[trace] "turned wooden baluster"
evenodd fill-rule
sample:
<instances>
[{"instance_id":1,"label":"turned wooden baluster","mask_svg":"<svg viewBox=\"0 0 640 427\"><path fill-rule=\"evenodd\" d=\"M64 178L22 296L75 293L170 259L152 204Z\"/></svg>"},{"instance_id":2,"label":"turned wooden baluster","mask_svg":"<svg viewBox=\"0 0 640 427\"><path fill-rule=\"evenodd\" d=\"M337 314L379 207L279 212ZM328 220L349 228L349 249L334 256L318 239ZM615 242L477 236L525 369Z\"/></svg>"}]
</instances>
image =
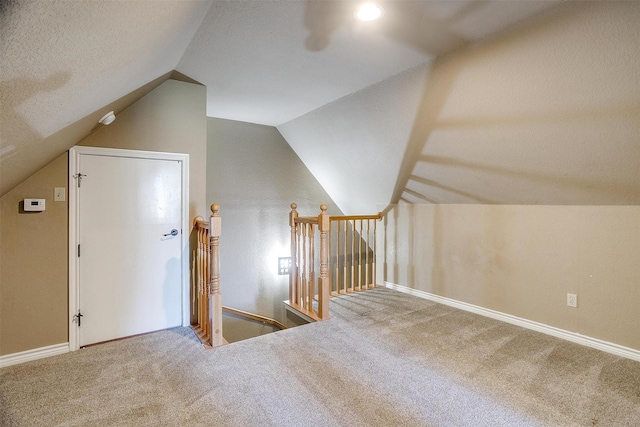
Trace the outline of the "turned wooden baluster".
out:
<instances>
[{"instance_id":1,"label":"turned wooden baluster","mask_svg":"<svg viewBox=\"0 0 640 427\"><path fill-rule=\"evenodd\" d=\"M211 204L210 229L210 240L211 256L210 264L209 313L210 324L209 339L213 347L219 346L224 343L222 335L222 304L220 286L219 240L221 233L221 218L218 213L220 206L217 204Z\"/></svg>"},{"instance_id":2,"label":"turned wooden baluster","mask_svg":"<svg viewBox=\"0 0 640 427\"><path fill-rule=\"evenodd\" d=\"M340 264L341 257L340 230L341 230L340 225L340 221L337 222L336 233L335 268L335 293L340 295L341 291ZM332 287L332 293L333 291L333 285Z\"/></svg>"},{"instance_id":3,"label":"turned wooden baluster","mask_svg":"<svg viewBox=\"0 0 640 427\"><path fill-rule=\"evenodd\" d=\"M318 227L320 234L320 276L318 280L318 316L322 319L329 319L329 300L330 294L329 267L329 248L330 218L327 212L327 205L325 204L320 205L321 212L318 218Z\"/></svg>"},{"instance_id":4,"label":"turned wooden baluster","mask_svg":"<svg viewBox=\"0 0 640 427\"><path fill-rule=\"evenodd\" d=\"M297 251L297 262L298 262L296 270L297 274L296 283L296 291L297 299L295 303L302 307L304 299L304 272L306 260L304 258L304 241L302 235L302 231L305 224L298 223L296 229Z\"/></svg>"},{"instance_id":5,"label":"turned wooden baluster","mask_svg":"<svg viewBox=\"0 0 640 427\"><path fill-rule=\"evenodd\" d=\"M368 289L370 286L369 278L370 280L369 271L370 264L369 259L369 243L371 242L370 237L370 220L367 220L366 225L366 239L364 243L365 255L365 279L364 283L365 289Z\"/></svg>"},{"instance_id":6,"label":"turned wooden baluster","mask_svg":"<svg viewBox=\"0 0 640 427\"><path fill-rule=\"evenodd\" d=\"M291 263L289 275L289 300L290 304L298 304L298 296L299 298L297 279L298 275L297 268L298 263L297 258L297 235L295 219L298 217L297 207L296 203L291 203L291 209L292 209L289 215L289 222L291 229Z\"/></svg>"},{"instance_id":7,"label":"turned wooden baluster","mask_svg":"<svg viewBox=\"0 0 640 427\"><path fill-rule=\"evenodd\" d=\"M210 242L210 234L208 228L203 228L203 238L202 242L203 250L203 279L204 283L202 295L202 316L203 316L201 325L204 325L202 329L206 334L206 336L210 336L210 332L211 328L210 319L210 275L211 251Z\"/></svg>"},{"instance_id":8,"label":"turned wooden baluster","mask_svg":"<svg viewBox=\"0 0 640 427\"><path fill-rule=\"evenodd\" d=\"M309 300L308 298L309 292L308 273L309 269L309 265L307 251L308 244L307 238L308 224L300 224L299 227L301 227L301 246L302 250L301 257L301 275L300 279L301 287L301 299L300 306L307 309L307 310L311 310L311 306L307 304Z\"/></svg>"},{"instance_id":9,"label":"turned wooden baluster","mask_svg":"<svg viewBox=\"0 0 640 427\"><path fill-rule=\"evenodd\" d=\"M347 281L348 275L348 271L347 269L349 265L347 258L347 240L349 240L349 236L347 233L347 225L348 227L347 221L339 221L344 223L344 241L342 244L343 248L342 253L342 285L345 295L349 289L349 284Z\"/></svg>"},{"instance_id":10,"label":"turned wooden baluster","mask_svg":"<svg viewBox=\"0 0 640 427\"><path fill-rule=\"evenodd\" d=\"M372 275L371 283L371 287L374 288L376 287L376 262L377 252L376 243L378 239L377 224L377 220L373 219L373 252L371 262L371 277ZM379 215L382 216L382 214Z\"/></svg>"},{"instance_id":11,"label":"turned wooden baluster","mask_svg":"<svg viewBox=\"0 0 640 427\"><path fill-rule=\"evenodd\" d=\"M207 257L206 256L205 239L206 233L204 228L200 227L198 229L198 253L199 275L198 281L199 289L198 299L199 301L198 307L199 311L198 322L201 328L206 332L206 328L207 318L203 315L205 314L204 307L205 295L207 287L208 277L205 273L206 269L205 265ZM207 245L208 243L208 237L207 240Z\"/></svg>"},{"instance_id":12,"label":"turned wooden baluster","mask_svg":"<svg viewBox=\"0 0 640 427\"><path fill-rule=\"evenodd\" d=\"M208 276L204 274L205 270L205 258L206 254L204 245L206 229L200 225L201 216L194 219L194 227L197 233L197 243L195 259L196 283L196 290L194 293L194 297L197 301L198 323L202 330L205 331L206 319L203 314L203 303ZM207 240L207 246L208 244L208 237Z\"/></svg>"},{"instance_id":13,"label":"turned wooden baluster","mask_svg":"<svg viewBox=\"0 0 640 427\"><path fill-rule=\"evenodd\" d=\"M356 291L356 221L354 220L350 222L351 228L351 291L354 292Z\"/></svg>"},{"instance_id":14,"label":"turned wooden baluster","mask_svg":"<svg viewBox=\"0 0 640 427\"><path fill-rule=\"evenodd\" d=\"M307 224L308 230L308 242L309 250L307 258L308 262L307 305L308 310L313 311L313 301L315 294L314 290L315 280L314 252L314 240L315 228L313 224Z\"/></svg>"}]
</instances>

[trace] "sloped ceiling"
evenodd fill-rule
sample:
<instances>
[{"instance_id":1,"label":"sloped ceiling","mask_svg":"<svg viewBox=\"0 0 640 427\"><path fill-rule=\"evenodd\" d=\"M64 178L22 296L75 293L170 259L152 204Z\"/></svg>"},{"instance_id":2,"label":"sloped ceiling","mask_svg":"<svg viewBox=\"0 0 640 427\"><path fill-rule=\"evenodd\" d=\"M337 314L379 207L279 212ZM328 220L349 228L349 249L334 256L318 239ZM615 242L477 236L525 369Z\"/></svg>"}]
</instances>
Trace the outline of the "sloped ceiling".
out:
<instances>
[{"instance_id":1,"label":"sloped ceiling","mask_svg":"<svg viewBox=\"0 0 640 427\"><path fill-rule=\"evenodd\" d=\"M354 1L56 1L1 2L2 143L0 150L0 195L78 141L78 134L49 148L46 140L84 119L96 121L111 103L175 70L208 86L207 112L209 116L275 126L345 213L370 212L391 202L434 203L640 204L637 140L638 58L638 2L472 1L385 1L383 20L365 24L353 20ZM588 95L597 86L597 96Z\"/></svg>"},{"instance_id":2,"label":"sloped ceiling","mask_svg":"<svg viewBox=\"0 0 640 427\"><path fill-rule=\"evenodd\" d=\"M104 111L104 107L174 70L210 4L204 1L172 1L164 2L132 1L2 1L0 5L1 108L0 189L3 194L76 143L94 127ZM47 143L47 138L90 115L94 116L93 123L79 135L77 131L72 132L76 139L59 144L52 150Z\"/></svg>"},{"instance_id":3,"label":"sloped ceiling","mask_svg":"<svg viewBox=\"0 0 640 427\"><path fill-rule=\"evenodd\" d=\"M277 127L346 214L383 210L388 203L449 203L594 205L640 204L640 25L640 2L571 2L536 17L485 42L459 49L315 110Z\"/></svg>"},{"instance_id":4,"label":"sloped ceiling","mask_svg":"<svg viewBox=\"0 0 640 427\"><path fill-rule=\"evenodd\" d=\"M347 95L363 89L442 54L494 33L540 11L553 6L555 1L504 2L500 1L394 1L381 1L385 12L381 21L364 23L354 19L354 13L362 1L224 1L213 3L178 66L177 70L206 85L208 89L207 116L275 126L282 124Z\"/></svg>"}]
</instances>

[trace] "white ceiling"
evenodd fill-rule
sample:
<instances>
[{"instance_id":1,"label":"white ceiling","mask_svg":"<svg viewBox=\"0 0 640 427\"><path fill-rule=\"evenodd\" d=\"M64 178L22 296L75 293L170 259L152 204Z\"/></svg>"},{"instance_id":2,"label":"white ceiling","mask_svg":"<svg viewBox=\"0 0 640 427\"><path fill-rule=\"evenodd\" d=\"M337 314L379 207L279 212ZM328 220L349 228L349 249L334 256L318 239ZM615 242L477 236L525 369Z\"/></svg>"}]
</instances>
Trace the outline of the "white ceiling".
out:
<instances>
[{"instance_id":1,"label":"white ceiling","mask_svg":"<svg viewBox=\"0 0 640 427\"><path fill-rule=\"evenodd\" d=\"M84 119L101 116L107 106L157 78L175 70L207 86L207 115L275 126L345 213L399 200L447 203L636 203L635 163L626 163L604 188L617 188L617 181L635 193L611 197L593 191L595 177L589 177L584 198L575 198L576 192L562 186L553 197L546 196L548 176L514 187L504 174L486 179L484 188L475 188L477 176L460 181L462 167L481 168L476 159L463 159L468 150L430 153L438 147L458 147L447 139L428 147L416 137L442 138L444 130L435 116L428 126L415 115L439 111L460 116L454 120L476 120L493 107L498 118L520 108L518 92L547 106L557 101L543 96L549 91L561 93L569 108L584 108L571 101L594 95L580 81L566 76L574 72L576 43L583 42L584 58L600 59L589 52L590 43L630 36L634 30L615 36L619 20L633 21L638 8L629 2L567 5L557 1L436 0L424 1L383 1L383 20L360 24L353 19L354 1L114 1L0 1L0 82L1 86L0 191L2 195L79 140L57 137ZM556 14L562 18L549 25L560 46L554 50L554 39L543 41L544 49L552 48L554 58L542 58L551 77L532 92L521 82L509 93L500 93L501 89L539 65L523 52L519 67L508 57L495 63L498 69L487 71L478 60L465 70L454 69L458 82L439 71L437 58L457 57L444 54L472 49L543 18L551 21ZM582 80L595 79L591 86L623 91L622 97L635 96L634 82L628 83L629 67L634 65L634 45L622 43L623 48L603 43L600 57L616 54L615 71L625 84L600 85L600 66ZM560 176L563 165L545 171L557 156L553 148L530 168ZM578 22L584 9L596 16L610 14L610 20L585 18L574 31L561 29L565 22ZM331 163L334 154L361 153L356 147L369 150L360 159ZM475 91L496 102L490 106L463 101ZM452 106L437 98L447 91L463 100ZM517 154L505 154L488 135L485 142L503 159ZM584 162L570 165L577 175L595 160L584 156ZM503 44L503 51L516 58L519 51L516 42ZM612 165L631 151L628 135ZM512 172L528 166L523 164L502 165L500 170ZM345 191L346 183L359 181L357 193ZM502 82L492 82L493 76L511 68L512 74L503 74ZM333 154L314 155L317 146L325 146ZM541 141L521 139L528 150ZM537 55L536 42L521 44ZM586 28L593 40L581 38ZM489 62L494 51L484 50ZM364 162L375 167L355 166ZM58 145L47 145L53 137ZM536 193L535 199L521 196ZM591 64L580 71L589 73Z\"/></svg>"},{"instance_id":2,"label":"white ceiling","mask_svg":"<svg viewBox=\"0 0 640 427\"><path fill-rule=\"evenodd\" d=\"M346 1L71 1L52 0L27 2L2 2L1 52L3 65L0 70L2 84L3 154L40 137L46 137L174 68L208 87L208 116L277 126L330 102L380 81L473 39L485 36L552 4L547 1L492 2L452 1L392 1L384 3L386 22L356 23L352 15L356 2ZM503 12L496 16L494 2ZM480 21L472 16L483 15Z\"/></svg>"},{"instance_id":3,"label":"white ceiling","mask_svg":"<svg viewBox=\"0 0 640 427\"><path fill-rule=\"evenodd\" d=\"M381 1L385 12L383 19L375 22L360 22L354 19L354 12L361 1L214 1L179 63L176 70L206 85L208 90L207 116L278 126L324 105L374 84L444 53L499 31L537 12L553 6L553 1L413 1Z\"/></svg>"}]
</instances>

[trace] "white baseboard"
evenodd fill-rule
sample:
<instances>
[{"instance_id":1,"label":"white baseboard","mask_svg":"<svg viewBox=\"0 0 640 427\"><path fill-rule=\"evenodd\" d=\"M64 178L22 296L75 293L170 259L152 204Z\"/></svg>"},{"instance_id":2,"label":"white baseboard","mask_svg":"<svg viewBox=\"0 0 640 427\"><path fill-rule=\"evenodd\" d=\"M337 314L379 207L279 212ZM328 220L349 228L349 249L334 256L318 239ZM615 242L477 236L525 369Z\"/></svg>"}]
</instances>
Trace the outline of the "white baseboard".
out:
<instances>
[{"instance_id":1,"label":"white baseboard","mask_svg":"<svg viewBox=\"0 0 640 427\"><path fill-rule=\"evenodd\" d=\"M385 281L385 287L425 299L501 321L522 327L596 349L633 360L640 361L640 350L633 349L609 342L554 327L533 321L489 309L441 296Z\"/></svg>"},{"instance_id":2,"label":"white baseboard","mask_svg":"<svg viewBox=\"0 0 640 427\"><path fill-rule=\"evenodd\" d=\"M58 344L20 352L2 356L0 356L0 368L44 358L70 352L69 343L61 343L63 344Z\"/></svg>"}]
</instances>

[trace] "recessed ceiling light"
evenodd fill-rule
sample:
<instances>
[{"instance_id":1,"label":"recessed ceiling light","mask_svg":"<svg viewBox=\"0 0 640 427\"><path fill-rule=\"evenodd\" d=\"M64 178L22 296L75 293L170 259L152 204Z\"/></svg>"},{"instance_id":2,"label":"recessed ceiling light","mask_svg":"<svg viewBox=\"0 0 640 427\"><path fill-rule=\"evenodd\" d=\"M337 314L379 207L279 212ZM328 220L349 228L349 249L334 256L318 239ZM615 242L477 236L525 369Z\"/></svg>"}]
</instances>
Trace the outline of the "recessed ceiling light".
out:
<instances>
[{"instance_id":1,"label":"recessed ceiling light","mask_svg":"<svg viewBox=\"0 0 640 427\"><path fill-rule=\"evenodd\" d=\"M364 3L357 9L355 15L358 20L365 21L372 21L378 19L382 16L383 12L382 7L377 5L373 3Z\"/></svg>"}]
</instances>

